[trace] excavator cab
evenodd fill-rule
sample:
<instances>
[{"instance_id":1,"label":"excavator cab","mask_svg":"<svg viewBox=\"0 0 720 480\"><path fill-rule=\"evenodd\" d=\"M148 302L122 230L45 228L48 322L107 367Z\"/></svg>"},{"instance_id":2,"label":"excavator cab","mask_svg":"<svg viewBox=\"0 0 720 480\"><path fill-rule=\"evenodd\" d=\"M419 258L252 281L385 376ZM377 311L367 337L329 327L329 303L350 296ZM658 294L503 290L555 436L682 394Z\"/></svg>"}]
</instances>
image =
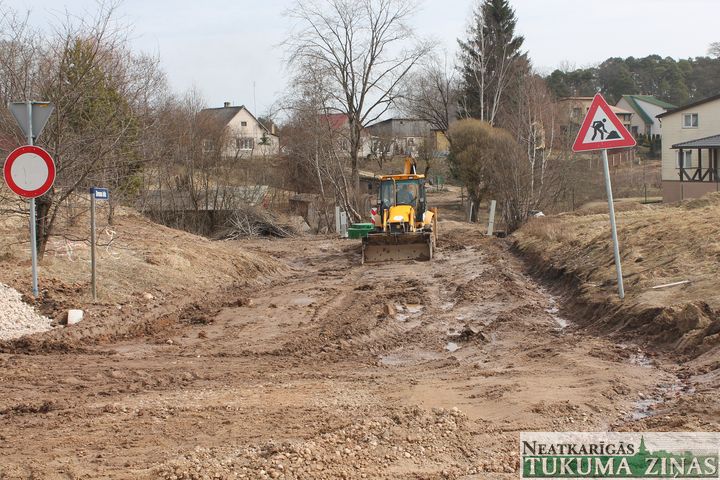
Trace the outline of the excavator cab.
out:
<instances>
[{"instance_id":1,"label":"excavator cab","mask_svg":"<svg viewBox=\"0 0 720 480\"><path fill-rule=\"evenodd\" d=\"M390 231L414 231L414 224L422 220L422 213L424 209L424 181L418 178L397 180L390 179L382 180L379 195L379 210L381 218L387 218L387 225Z\"/></svg>"}]
</instances>

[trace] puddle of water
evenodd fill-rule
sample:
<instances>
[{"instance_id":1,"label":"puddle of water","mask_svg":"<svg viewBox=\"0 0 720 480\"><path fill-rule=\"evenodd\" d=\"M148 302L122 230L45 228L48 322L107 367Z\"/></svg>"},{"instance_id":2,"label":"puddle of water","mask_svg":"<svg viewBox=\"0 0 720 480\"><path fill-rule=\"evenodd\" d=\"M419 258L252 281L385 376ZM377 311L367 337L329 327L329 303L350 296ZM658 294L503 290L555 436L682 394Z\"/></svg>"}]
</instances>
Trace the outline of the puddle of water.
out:
<instances>
[{"instance_id":1,"label":"puddle of water","mask_svg":"<svg viewBox=\"0 0 720 480\"><path fill-rule=\"evenodd\" d=\"M626 419L634 421L641 420L658 414L658 406L663 404L667 400L680 395L693 394L695 391L694 387L679 381L670 385L661 385L653 395L639 400L634 403L632 412L626 415Z\"/></svg>"},{"instance_id":2,"label":"puddle of water","mask_svg":"<svg viewBox=\"0 0 720 480\"><path fill-rule=\"evenodd\" d=\"M304 306L308 306L316 302L315 301L314 299L309 297L298 297L294 299L290 302L294 305Z\"/></svg>"},{"instance_id":3,"label":"puddle of water","mask_svg":"<svg viewBox=\"0 0 720 480\"><path fill-rule=\"evenodd\" d=\"M455 303L450 301L443 303L440 308L442 309L440 310L447 311L451 310L455 307Z\"/></svg>"},{"instance_id":4,"label":"puddle of water","mask_svg":"<svg viewBox=\"0 0 720 480\"><path fill-rule=\"evenodd\" d=\"M652 360L647 357L644 353L631 354L628 360L631 364L649 368L653 366Z\"/></svg>"},{"instance_id":5,"label":"puddle of water","mask_svg":"<svg viewBox=\"0 0 720 480\"><path fill-rule=\"evenodd\" d=\"M569 321L559 315L559 308L555 297L544 291L549 297L548 306L545 310L546 313L548 313L558 326L558 329L562 331L569 326Z\"/></svg>"},{"instance_id":6,"label":"puddle of water","mask_svg":"<svg viewBox=\"0 0 720 480\"><path fill-rule=\"evenodd\" d=\"M406 307L407 311L411 314L416 314L421 312L424 308L424 306L419 304L410 304L406 305Z\"/></svg>"},{"instance_id":7,"label":"puddle of water","mask_svg":"<svg viewBox=\"0 0 720 480\"><path fill-rule=\"evenodd\" d=\"M449 352L452 353L460 349L460 345L459 347L455 342L448 342L446 345L445 349Z\"/></svg>"},{"instance_id":8,"label":"puddle of water","mask_svg":"<svg viewBox=\"0 0 720 480\"><path fill-rule=\"evenodd\" d=\"M381 364L388 366L398 366L416 364L440 359L442 357L435 352L425 351L409 351L411 352L393 353L388 354L380 357Z\"/></svg>"},{"instance_id":9,"label":"puddle of water","mask_svg":"<svg viewBox=\"0 0 720 480\"><path fill-rule=\"evenodd\" d=\"M395 306L397 313L395 316L396 321L404 322L408 320L409 318L417 316L424 310L424 306L419 304L395 304Z\"/></svg>"}]
</instances>

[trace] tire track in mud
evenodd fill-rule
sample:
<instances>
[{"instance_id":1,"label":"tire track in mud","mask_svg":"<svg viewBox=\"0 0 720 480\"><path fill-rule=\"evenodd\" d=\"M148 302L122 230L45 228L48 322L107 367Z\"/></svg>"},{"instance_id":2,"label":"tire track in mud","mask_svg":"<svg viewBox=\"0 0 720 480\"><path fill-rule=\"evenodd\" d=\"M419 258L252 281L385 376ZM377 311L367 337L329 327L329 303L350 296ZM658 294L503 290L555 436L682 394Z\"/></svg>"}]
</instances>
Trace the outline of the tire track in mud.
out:
<instances>
[{"instance_id":1,"label":"tire track in mud","mask_svg":"<svg viewBox=\"0 0 720 480\"><path fill-rule=\"evenodd\" d=\"M297 239L261 244L271 253L276 251L291 264L294 273L271 286L224 296L225 307L200 322L182 322L158 336L132 339L114 346L116 354L91 360L74 355L55 368L52 356L34 358L33 372L44 372L43 385L54 385L53 397L63 408L43 414L5 415L3 435L13 443L6 458L12 475L27 477L28 452L34 452L34 475L44 477L58 468L58 459L68 459L64 468L74 476L134 478L190 478L197 470L229 479L240 472L248 478L514 478L518 432L527 429L592 429L615 420L639 391L658 379L643 366L626 366L618 356L599 357L592 354L611 350L608 341L579 334L569 327L561 335L550 312L550 295L522 273L520 263L496 241L484 238L474 227L449 225L434 261L360 266L354 244L338 240L306 241L302 251ZM32 393L26 360L8 364L3 380L14 402ZM449 340L461 347L452 353L446 349ZM51 397L40 394L38 403Z\"/></svg>"}]
</instances>

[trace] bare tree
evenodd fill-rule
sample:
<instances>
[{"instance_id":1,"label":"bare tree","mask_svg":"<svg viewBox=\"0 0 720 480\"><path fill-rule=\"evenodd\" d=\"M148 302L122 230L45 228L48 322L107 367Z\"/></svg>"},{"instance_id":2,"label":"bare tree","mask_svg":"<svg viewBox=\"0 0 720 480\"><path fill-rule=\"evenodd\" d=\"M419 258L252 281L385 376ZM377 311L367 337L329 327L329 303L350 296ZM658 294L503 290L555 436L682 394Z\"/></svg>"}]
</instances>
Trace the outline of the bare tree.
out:
<instances>
[{"instance_id":1,"label":"bare tree","mask_svg":"<svg viewBox=\"0 0 720 480\"><path fill-rule=\"evenodd\" d=\"M522 193L522 207L518 207L521 216L526 215L530 210L547 207L557 196L559 184L555 175L557 158L553 149L560 139L555 137L558 130L557 119L557 106L543 79L538 75L533 74L521 78L516 89L517 95L509 103L508 108L502 117L502 123L515 137L521 148L523 158L527 163L527 182Z\"/></svg>"},{"instance_id":2,"label":"bare tree","mask_svg":"<svg viewBox=\"0 0 720 480\"><path fill-rule=\"evenodd\" d=\"M345 132L334 128L325 112L330 110L328 105L333 99L328 92L326 71L321 65L308 63L307 68L297 73L292 82L290 91L285 102L290 119L283 130L284 141L289 149L290 157L303 175L297 175L297 178L312 178L315 190L320 193L323 213L328 227L332 226L328 210L331 199L356 218L360 216L355 206L341 146L346 143Z\"/></svg>"},{"instance_id":3,"label":"bare tree","mask_svg":"<svg viewBox=\"0 0 720 480\"><path fill-rule=\"evenodd\" d=\"M157 59L141 57L130 52L125 27L115 21L116 3L101 3L94 19L78 19L69 15L48 35L30 31L25 23L10 13L0 17L5 39L0 45L0 83L3 96L9 100L39 99L52 101L55 111L39 141L54 157L57 168L56 183L48 193L37 200L38 245L41 256L53 230L62 206L70 201L78 190L99 183L115 188L131 184L143 160L137 150L155 94L153 88L165 85L157 67ZM5 132L11 131L8 123L4 120L1 126Z\"/></svg>"},{"instance_id":4,"label":"bare tree","mask_svg":"<svg viewBox=\"0 0 720 480\"><path fill-rule=\"evenodd\" d=\"M708 55L712 56L712 57L720 59L720 42L714 42L710 44L708 51Z\"/></svg>"},{"instance_id":5,"label":"bare tree","mask_svg":"<svg viewBox=\"0 0 720 480\"><path fill-rule=\"evenodd\" d=\"M297 22L297 28L285 42L289 55L290 64L297 70L302 70L311 64L323 73L326 81L321 84L326 90L328 109L348 115L349 127L348 153L350 160L352 189L356 195L359 189L358 157L362 144L362 129L376 120L394 104L398 96L400 83L407 74L430 49L429 43L416 41L412 30L407 23L415 9L414 1L406 0L297 0L295 6L287 14Z\"/></svg>"},{"instance_id":6,"label":"bare tree","mask_svg":"<svg viewBox=\"0 0 720 480\"><path fill-rule=\"evenodd\" d=\"M431 128L441 131L447 135L449 130L450 123L456 119L457 115L458 96L454 66L448 65L447 58L441 59L435 55L427 61L419 70L408 75L404 83L404 93L399 103L402 110L411 117L423 119L430 123Z\"/></svg>"}]
</instances>

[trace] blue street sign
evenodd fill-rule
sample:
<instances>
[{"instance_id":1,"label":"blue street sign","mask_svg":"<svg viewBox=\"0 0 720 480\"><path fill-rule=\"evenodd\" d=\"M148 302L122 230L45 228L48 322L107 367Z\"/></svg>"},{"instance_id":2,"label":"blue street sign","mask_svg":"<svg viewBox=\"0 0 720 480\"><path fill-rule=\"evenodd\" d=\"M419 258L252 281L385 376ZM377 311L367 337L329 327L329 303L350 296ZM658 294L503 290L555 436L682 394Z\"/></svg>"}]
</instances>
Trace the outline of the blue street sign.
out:
<instances>
[{"instance_id":1,"label":"blue street sign","mask_svg":"<svg viewBox=\"0 0 720 480\"><path fill-rule=\"evenodd\" d=\"M92 194L95 199L101 200L105 200L109 199L109 190L106 188L100 188L94 187L90 189L91 196Z\"/></svg>"}]
</instances>

